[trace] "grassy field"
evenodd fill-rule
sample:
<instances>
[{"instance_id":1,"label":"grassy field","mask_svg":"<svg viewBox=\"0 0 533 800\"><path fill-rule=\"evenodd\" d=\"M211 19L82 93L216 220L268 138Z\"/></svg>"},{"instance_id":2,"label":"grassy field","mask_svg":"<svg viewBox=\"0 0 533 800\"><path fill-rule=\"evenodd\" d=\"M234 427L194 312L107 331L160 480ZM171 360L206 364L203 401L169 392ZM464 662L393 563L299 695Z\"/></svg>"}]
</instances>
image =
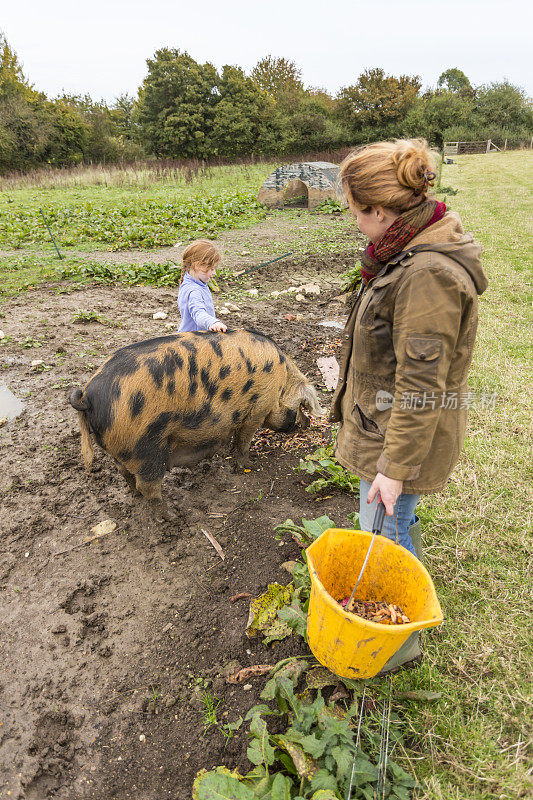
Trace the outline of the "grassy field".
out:
<instances>
[{"instance_id":1,"label":"grassy field","mask_svg":"<svg viewBox=\"0 0 533 800\"><path fill-rule=\"evenodd\" d=\"M530 565L532 548L530 431L531 411L531 296L528 282L531 266L530 191L533 160L529 151L460 157L444 168L443 183L459 191L449 202L484 249L483 263L491 285L480 300L480 324L470 384L477 396L470 414L469 432L462 458L445 493L423 500L421 515L425 537L428 569L434 578L445 616L445 624L432 637L432 656L419 671L402 673L395 681L403 689L429 689L444 693L439 704L411 707L412 751L408 754L426 790L420 796L434 800L453 800L525 797L531 789L528 767L531 763L531 678L532 646Z\"/></svg>"}]
</instances>

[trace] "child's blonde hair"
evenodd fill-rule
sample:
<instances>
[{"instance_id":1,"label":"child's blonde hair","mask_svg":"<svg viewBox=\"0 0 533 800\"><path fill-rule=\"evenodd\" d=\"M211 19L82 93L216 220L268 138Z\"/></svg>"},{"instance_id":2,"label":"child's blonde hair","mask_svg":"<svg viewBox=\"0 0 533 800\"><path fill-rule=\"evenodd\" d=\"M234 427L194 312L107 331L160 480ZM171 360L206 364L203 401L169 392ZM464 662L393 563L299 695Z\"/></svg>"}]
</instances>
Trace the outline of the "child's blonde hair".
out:
<instances>
[{"instance_id":1,"label":"child's blonde hair","mask_svg":"<svg viewBox=\"0 0 533 800\"><path fill-rule=\"evenodd\" d=\"M418 205L426 199L429 186L435 177L434 169L436 154L430 149L425 139L398 139L393 141L375 143L359 148L345 158L340 167L342 184L346 194L361 211L368 212L371 207L382 206L400 213Z\"/></svg>"},{"instance_id":2,"label":"child's blonde hair","mask_svg":"<svg viewBox=\"0 0 533 800\"><path fill-rule=\"evenodd\" d=\"M208 240L200 239L194 241L186 247L182 255L182 260L185 271L189 271L193 264L198 262L207 267L216 267L221 260L221 255L215 246Z\"/></svg>"}]
</instances>

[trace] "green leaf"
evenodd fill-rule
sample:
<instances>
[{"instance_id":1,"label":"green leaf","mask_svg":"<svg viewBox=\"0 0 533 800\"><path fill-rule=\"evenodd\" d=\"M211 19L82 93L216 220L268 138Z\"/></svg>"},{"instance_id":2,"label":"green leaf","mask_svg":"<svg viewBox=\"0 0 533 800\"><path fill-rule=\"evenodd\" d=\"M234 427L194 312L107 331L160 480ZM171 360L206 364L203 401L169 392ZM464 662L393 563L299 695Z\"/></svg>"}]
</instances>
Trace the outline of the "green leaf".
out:
<instances>
[{"instance_id":1,"label":"green leaf","mask_svg":"<svg viewBox=\"0 0 533 800\"><path fill-rule=\"evenodd\" d=\"M325 530L335 527L335 523L327 516L322 516L313 520L302 519L302 524L306 531L313 540L319 537Z\"/></svg>"},{"instance_id":2,"label":"green leaf","mask_svg":"<svg viewBox=\"0 0 533 800\"><path fill-rule=\"evenodd\" d=\"M271 800L291 800L291 791L292 783L290 779L279 772L275 777L272 784L271 795Z\"/></svg>"},{"instance_id":3,"label":"green leaf","mask_svg":"<svg viewBox=\"0 0 533 800\"><path fill-rule=\"evenodd\" d=\"M354 755L353 751L352 751L346 747L335 746L331 748L331 754L335 760L337 767L337 779L343 778L351 768Z\"/></svg>"},{"instance_id":4,"label":"green leaf","mask_svg":"<svg viewBox=\"0 0 533 800\"><path fill-rule=\"evenodd\" d=\"M247 750L247 756L251 763L258 764L263 763L268 766L272 765L275 759L274 750L270 743L269 736L266 724L258 713L252 719L250 726L250 733L254 738Z\"/></svg>"},{"instance_id":5,"label":"green leaf","mask_svg":"<svg viewBox=\"0 0 533 800\"><path fill-rule=\"evenodd\" d=\"M292 597L290 605L279 609L278 613L278 617L296 633L306 640L307 622L307 615L303 610L300 603L298 592L295 592Z\"/></svg>"},{"instance_id":6,"label":"green leaf","mask_svg":"<svg viewBox=\"0 0 533 800\"><path fill-rule=\"evenodd\" d=\"M262 704L256 704L250 708L245 717L245 721L250 720L253 716L257 714L266 715L274 715L277 713L272 711L268 705Z\"/></svg>"},{"instance_id":7,"label":"green leaf","mask_svg":"<svg viewBox=\"0 0 533 800\"><path fill-rule=\"evenodd\" d=\"M255 800L253 792L242 783L239 779L238 773L232 773L224 767L218 767L214 770L209 772L202 770L197 774L193 785L192 800Z\"/></svg>"},{"instance_id":8,"label":"green leaf","mask_svg":"<svg viewBox=\"0 0 533 800\"><path fill-rule=\"evenodd\" d=\"M315 773L311 779L311 788L314 790L329 790L333 792L338 792L338 787L336 779L325 769L320 769Z\"/></svg>"},{"instance_id":9,"label":"green leaf","mask_svg":"<svg viewBox=\"0 0 533 800\"><path fill-rule=\"evenodd\" d=\"M326 742L317 738L314 734L303 735L295 736L296 732L289 729L285 734L285 738L291 739L303 747L304 751L316 759L320 758L324 753L326 745Z\"/></svg>"},{"instance_id":10,"label":"green leaf","mask_svg":"<svg viewBox=\"0 0 533 800\"><path fill-rule=\"evenodd\" d=\"M412 793L405 787L401 785L396 785L393 787L392 794L388 796L391 798L397 798L397 800L411 800Z\"/></svg>"},{"instance_id":11,"label":"green leaf","mask_svg":"<svg viewBox=\"0 0 533 800\"><path fill-rule=\"evenodd\" d=\"M277 759L282 763L284 767L290 774L294 775L298 775L297 771L292 760L288 754L284 752L277 754Z\"/></svg>"},{"instance_id":12,"label":"green leaf","mask_svg":"<svg viewBox=\"0 0 533 800\"><path fill-rule=\"evenodd\" d=\"M338 800L338 796L333 790L329 789L320 789L312 794L311 800Z\"/></svg>"},{"instance_id":13,"label":"green leaf","mask_svg":"<svg viewBox=\"0 0 533 800\"><path fill-rule=\"evenodd\" d=\"M359 755L357 755L353 763L353 767L354 783L359 786L368 783L372 783L376 781L378 776L378 771L376 767L363 753Z\"/></svg>"},{"instance_id":14,"label":"green leaf","mask_svg":"<svg viewBox=\"0 0 533 800\"><path fill-rule=\"evenodd\" d=\"M393 761L388 761L388 768L393 778L395 783L398 783L408 787L413 788L417 785L417 781L410 775L401 767Z\"/></svg>"}]
</instances>

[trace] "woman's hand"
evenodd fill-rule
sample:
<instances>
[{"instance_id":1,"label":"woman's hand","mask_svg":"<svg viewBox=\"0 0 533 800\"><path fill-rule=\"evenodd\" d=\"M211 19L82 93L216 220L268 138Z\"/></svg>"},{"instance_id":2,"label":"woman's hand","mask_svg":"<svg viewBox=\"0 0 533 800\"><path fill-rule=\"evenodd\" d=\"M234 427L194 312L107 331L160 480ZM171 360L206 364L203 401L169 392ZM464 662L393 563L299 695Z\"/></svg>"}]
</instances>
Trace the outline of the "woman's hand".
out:
<instances>
[{"instance_id":1,"label":"woman's hand","mask_svg":"<svg viewBox=\"0 0 533 800\"><path fill-rule=\"evenodd\" d=\"M369 490L368 495L367 502L372 503L377 494L379 495L386 509L386 515L391 516L394 514L394 506L399 496L402 492L403 486L403 481L392 479L378 472Z\"/></svg>"},{"instance_id":2,"label":"woman's hand","mask_svg":"<svg viewBox=\"0 0 533 800\"><path fill-rule=\"evenodd\" d=\"M227 331L227 326L223 323L219 321L218 321L211 326L210 326L209 330L215 332L223 333Z\"/></svg>"}]
</instances>

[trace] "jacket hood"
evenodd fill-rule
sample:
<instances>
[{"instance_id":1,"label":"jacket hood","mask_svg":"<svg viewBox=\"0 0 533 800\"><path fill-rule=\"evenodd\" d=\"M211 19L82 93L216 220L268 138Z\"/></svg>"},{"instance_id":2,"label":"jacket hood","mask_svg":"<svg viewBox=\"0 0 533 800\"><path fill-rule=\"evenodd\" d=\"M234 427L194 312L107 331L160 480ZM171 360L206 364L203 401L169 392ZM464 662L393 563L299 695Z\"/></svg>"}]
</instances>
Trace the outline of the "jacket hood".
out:
<instances>
[{"instance_id":1,"label":"jacket hood","mask_svg":"<svg viewBox=\"0 0 533 800\"><path fill-rule=\"evenodd\" d=\"M477 294L480 295L487 289L488 281L481 264L481 246L475 243L472 234L464 232L460 217L456 212L447 211L443 218L422 231L409 242L409 251L420 251L429 250L442 253L455 261L468 272L476 288Z\"/></svg>"}]
</instances>

